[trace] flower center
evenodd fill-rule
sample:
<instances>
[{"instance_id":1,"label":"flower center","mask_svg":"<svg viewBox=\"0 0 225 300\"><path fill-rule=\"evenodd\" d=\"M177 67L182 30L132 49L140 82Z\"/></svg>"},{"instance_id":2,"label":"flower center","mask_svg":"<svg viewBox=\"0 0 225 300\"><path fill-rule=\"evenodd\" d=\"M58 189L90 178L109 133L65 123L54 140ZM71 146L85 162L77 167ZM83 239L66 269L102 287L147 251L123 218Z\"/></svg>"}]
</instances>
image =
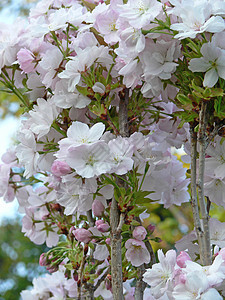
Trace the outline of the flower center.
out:
<instances>
[{"instance_id":1,"label":"flower center","mask_svg":"<svg viewBox=\"0 0 225 300\"><path fill-rule=\"evenodd\" d=\"M87 163L86 161L86 165L90 165L93 166L96 161L97 160L95 160L93 155L90 155L88 158Z\"/></svg>"},{"instance_id":2,"label":"flower center","mask_svg":"<svg viewBox=\"0 0 225 300\"><path fill-rule=\"evenodd\" d=\"M110 31L117 31L115 22L113 22L109 25Z\"/></svg>"},{"instance_id":3,"label":"flower center","mask_svg":"<svg viewBox=\"0 0 225 300\"><path fill-rule=\"evenodd\" d=\"M144 14L145 13L147 9L144 4L143 1L139 1L138 4L138 10L140 14Z\"/></svg>"}]
</instances>

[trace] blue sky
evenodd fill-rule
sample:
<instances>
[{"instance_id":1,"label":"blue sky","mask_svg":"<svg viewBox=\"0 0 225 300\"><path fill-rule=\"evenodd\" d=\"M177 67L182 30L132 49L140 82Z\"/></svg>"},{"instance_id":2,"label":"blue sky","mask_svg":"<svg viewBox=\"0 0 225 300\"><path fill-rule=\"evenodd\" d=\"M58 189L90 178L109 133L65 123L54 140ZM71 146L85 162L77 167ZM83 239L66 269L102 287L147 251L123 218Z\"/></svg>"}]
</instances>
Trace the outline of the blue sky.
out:
<instances>
[{"instance_id":1,"label":"blue sky","mask_svg":"<svg viewBox=\"0 0 225 300\"><path fill-rule=\"evenodd\" d=\"M7 148L9 148L12 143L12 138L15 137L16 131L18 127L19 121L18 119L11 117L9 117L3 120L0 119L0 157L6 152ZM9 7L5 7L0 13L0 22L9 24L13 22L18 15L16 13L18 7L21 2L21 0L15 0L13 1L13 5ZM15 200L11 203L5 203L0 197L0 225L4 217L5 218L14 218L17 211L18 205L16 200Z\"/></svg>"},{"instance_id":2,"label":"blue sky","mask_svg":"<svg viewBox=\"0 0 225 300\"><path fill-rule=\"evenodd\" d=\"M12 140L15 135L19 124L19 120L13 117L9 117L5 119L0 121L0 142L1 140L0 147L0 157L6 152L7 148L9 148L12 144ZM4 217L11 218L15 217L18 205L16 200L15 200L11 203L5 203L0 197L0 225Z\"/></svg>"}]
</instances>

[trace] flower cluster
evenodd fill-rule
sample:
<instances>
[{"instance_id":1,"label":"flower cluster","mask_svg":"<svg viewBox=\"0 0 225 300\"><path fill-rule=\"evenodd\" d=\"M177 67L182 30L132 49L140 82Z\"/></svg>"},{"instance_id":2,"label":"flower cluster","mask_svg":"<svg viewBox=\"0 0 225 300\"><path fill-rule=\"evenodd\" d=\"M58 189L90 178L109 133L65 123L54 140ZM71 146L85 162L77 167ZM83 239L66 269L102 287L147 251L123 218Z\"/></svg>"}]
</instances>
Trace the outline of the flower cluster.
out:
<instances>
[{"instance_id":1,"label":"flower cluster","mask_svg":"<svg viewBox=\"0 0 225 300\"><path fill-rule=\"evenodd\" d=\"M216 288L220 288L221 284L225 277L225 273L224 248L218 252L212 265L203 267L197 263L192 261L188 253L183 251L177 256L175 250L169 250L165 256L161 250L158 251L159 263L154 264L152 268L147 270L144 276L144 281L148 283L151 287L151 291L155 299L160 299L163 295L167 294L168 299L217 299L223 299Z\"/></svg>"}]
</instances>

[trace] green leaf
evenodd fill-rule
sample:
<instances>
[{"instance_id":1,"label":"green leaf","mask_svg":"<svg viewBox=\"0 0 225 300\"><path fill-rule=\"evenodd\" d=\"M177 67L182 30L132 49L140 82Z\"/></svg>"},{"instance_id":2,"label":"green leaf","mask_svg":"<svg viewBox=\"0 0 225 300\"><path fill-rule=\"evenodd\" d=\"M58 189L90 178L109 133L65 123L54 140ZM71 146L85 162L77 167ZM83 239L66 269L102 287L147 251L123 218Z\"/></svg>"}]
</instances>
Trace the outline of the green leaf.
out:
<instances>
[{"instance_id":1,"label":"green leaf","mask_svg":"<svg viewBox=\"0 0 225 300\"><path fill-rule=\"evenodd\" d=\"M211 89L207 87L204 91L203 94L203 98L206 98L211 97Z\"/></svg>"},{"instance_id":2,"label":"green leaf","mask_svg":"<svg viewBox=\"0 0 225 300\"><path fill-rule=\"evenodd\" d=\"M211 89L211 97L215 97L224 96L224 94L223 89L219 88L214 88L216 89Z\"/></svg>"},{"instance_id":3,"label":"green leaf","mask_svg":"<svg viewBox=\"0 0 225 300\"><path fill-rule=\"evenodd\" d=\"M195 80L192 80L192 82L190 86L192 87L190 88L192 88L196 91L200 93L202 95L204 93L204 89L199 86L195 84Z\"/></svg>"},{"instance_id":4,"label":"green leaf","mask_svg":"<svg viewBox=\"0 0 225 300\"><path fill-rule=\"evenodd\" d=\"M192 41L190 41L187 45L188 47L196 53L198 54L198 57L202 56L201 52L200 51L200 47L197 45Z\"/></svg>"},{"instance_id":5,"label":"green leaf","mask_svg":"<svg viewBox=\"0 0 225 300\"><path fill-rule=\"evenodd\" d=\"M136 226L140 226L141 225L140 222L136 221L137 220L132 220L131 225Z\"/></svg>"},{"instance_id":6,"label":"green leaf","mask_svg":"<svg viewBox=\"0 0 225 300\"><path fill-rule=\"evenodd\" d=\"M128 214L133 214L131 215L135 214L136 216L139 215L145 211L146 211L146 207L144 206L139 206L141 207L137 207L131 210Z\"/></svg>"},{"instance_id":7,"label":"green leaf","mask_svg":"<svg viewBox=\"0 0 225 300\"><path fill-rule=\"evenodd\" d=\"M196 112L192 111L176 111L178 112L174 112L174 115L180 118L186 122L191 122L195 120L198 116L198 114Z\"/></svg>"},{"instance_id":8,"label":"green leaf","mask_svg":"<svg viewBox=\"0 0 225 300\"><path fill-rule=\"evenodd\" d=\"M82 87L77 85L76 88L78 91L80 93L85 96L89 95L88 94L87 88L86 87Z\"/></svg>"},{"instance_id":9,"label":"green leaf","mask_svg":"<svg viewBox=\"0 0 225 300\"><path fill-rule=\"evenodd\" d=\"M138 191L133 193L135 199L142 198L146 197L147 196L152 193L154 192L151 191Z\"/></svg>"},{"instance_id":10,"label":"green leaf","mask_svg":"<svg viewBox=\"0 0 225 300\"><path fill-rule=\"evenodd\" d=\"M179 94L177 95L177 99L178 99L180 103L184 104L184 105L192 103L191 99L185 95L183 94Z\"/></svg>"}]
</instances>

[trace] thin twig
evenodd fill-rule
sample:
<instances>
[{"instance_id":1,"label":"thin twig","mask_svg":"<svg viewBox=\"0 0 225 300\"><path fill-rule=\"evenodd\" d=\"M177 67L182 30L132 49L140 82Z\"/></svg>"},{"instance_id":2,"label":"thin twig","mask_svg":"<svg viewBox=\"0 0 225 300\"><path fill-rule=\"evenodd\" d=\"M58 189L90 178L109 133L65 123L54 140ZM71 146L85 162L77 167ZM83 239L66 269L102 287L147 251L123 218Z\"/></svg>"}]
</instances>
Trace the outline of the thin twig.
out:
<instances>
[{"instance_id":1,"label":"thin twig","mask_svg":"<svg viewBox=\"0 0 225 300\"><path fill-rule=\"evenodd\" d=\"M223 120L222 122L221 122L218 124L216 124L212 132L210 133L206 139L205 147L207 150L207 146L208 147L210 143L213 139L218 133L218 131L224 127L225 125Z\"/></svg>"},{"instance_id":2,"label":"thin twig","mask_svg":"<svg viewBox=\"0 0 225 300\"><path fill-rule=\"evenodd\" d=\"M84 245L83 257L82 258L80 266L78 272L78 284L77 295L77 299L80 300L81 298L81 290L83 282L82 283L83 279L83 273L86 260L86 255L85 246L87 245Z\"/></svg>"},{"instance_id":3,"label":"thin twig","mask_svg":"<svg viewBox=\"0 0 225 300\"><path fill-rule=\"evenodd\" d=\"M145 245L150 255L151 259L148 267L150 267L154 264L156 263L156 259L155 254L152 247L151 243L148 239L145 243Z\"/></svg>"},{"instance_id":4,"label":"thin twig","mask_svg":"<svg viewBox=\"0 0 225 300\"><path fill-rule=\"evenodd\" d=\"M123 213L121 213L120 216L119 224L117 228L117 232L120 233L122 229L123 223L124 225L124 220L125 214Z\"/></svg>"},{"instance_id":5,"label":"thin twig","mask_svg":"<svg viewBox=\"0 0 225 300\"><path fill-rule=\"evenodd\" d=\"M110 266L108 268L102 276L98 281L96 285L94 287L94 291L97 290L97 289L106 278L108 274L109 274L111 269Z\"/></svg>"}]
</instances>

